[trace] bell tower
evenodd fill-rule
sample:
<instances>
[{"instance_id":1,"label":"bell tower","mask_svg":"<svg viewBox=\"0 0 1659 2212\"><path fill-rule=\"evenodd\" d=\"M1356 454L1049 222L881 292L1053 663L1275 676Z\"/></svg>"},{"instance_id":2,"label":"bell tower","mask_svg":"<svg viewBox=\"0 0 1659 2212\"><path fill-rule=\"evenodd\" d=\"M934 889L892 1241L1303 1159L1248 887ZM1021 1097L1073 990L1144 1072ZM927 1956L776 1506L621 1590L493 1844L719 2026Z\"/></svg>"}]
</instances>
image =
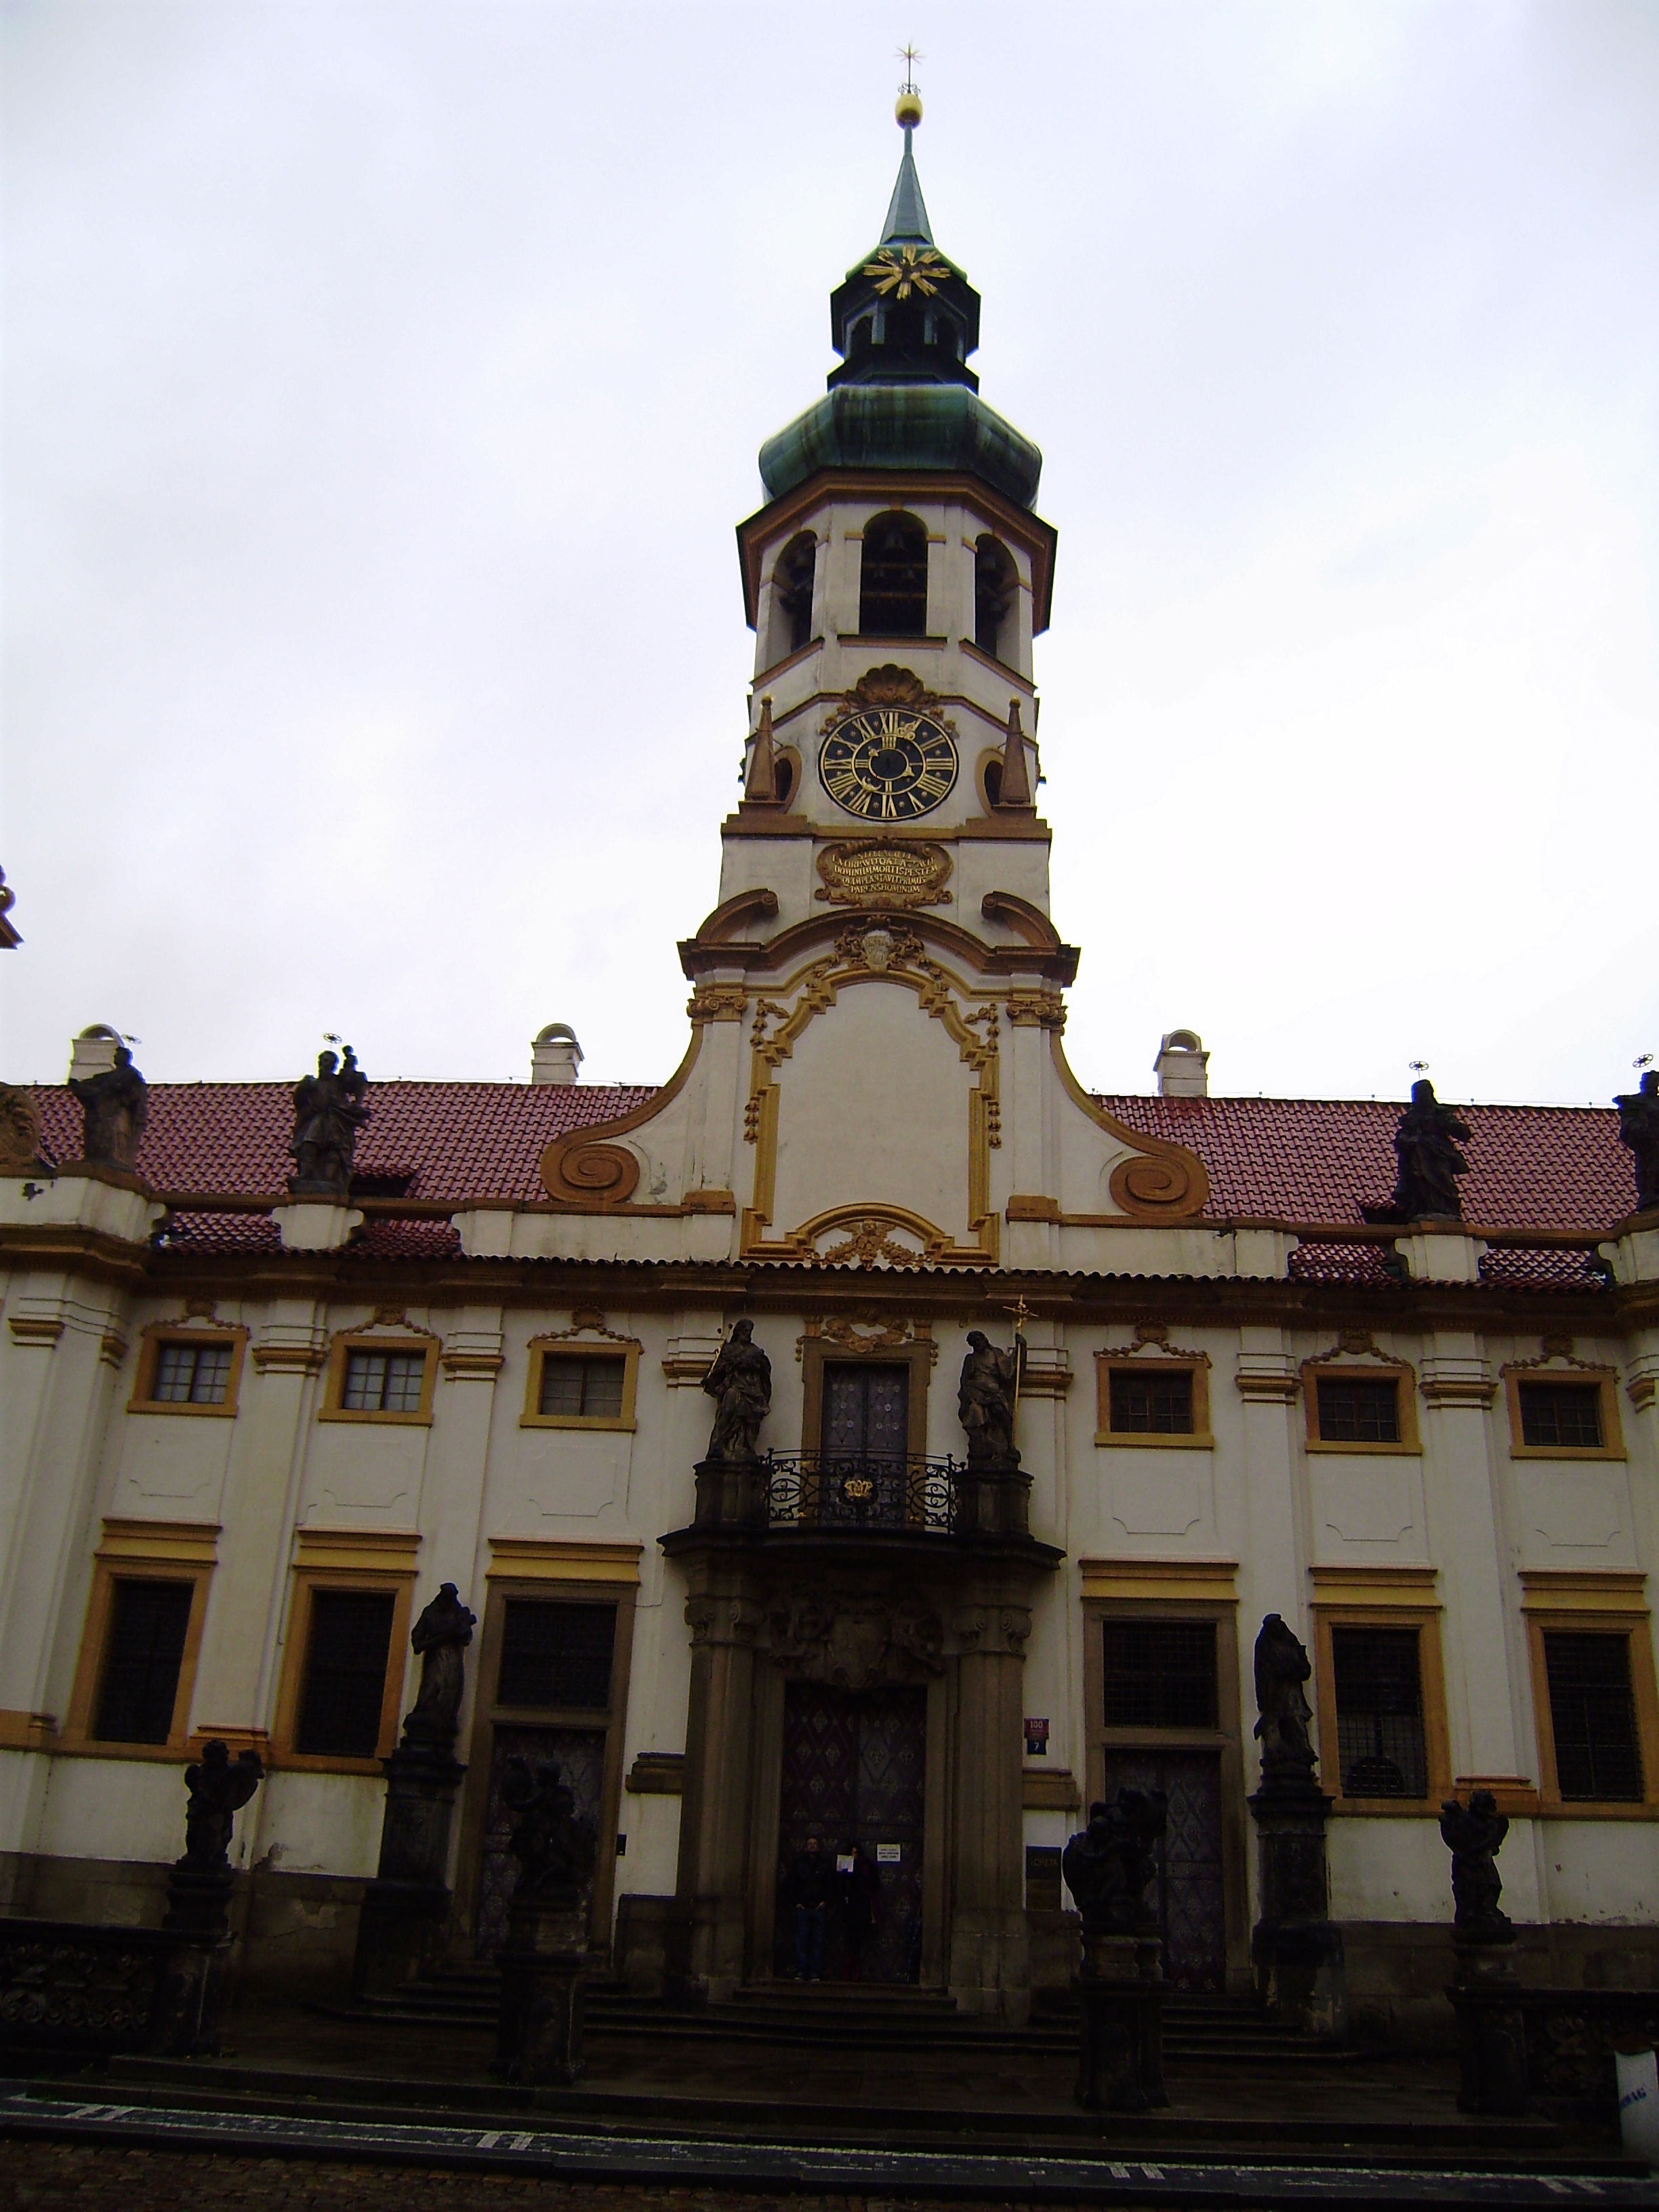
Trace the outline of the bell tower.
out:
<instances>
[{"instance_id":1,"label":"bell tower","mask_svg":"<svg viewBox=\"0 0 1659 2212\"><path fill-rule=\"evenodd\" d=\"M778 896L777 928L806 921L832 905L948 905L957 923L995 943L1010 931L982 912L988 893L1006 893L1047 915L1048 831L1034 807L1038 776L1031 641L1048 625L1055 532L1033 512L1042 461L1038 449L982 401L969 360L979 342L980 296L934 240L914 157L921 102L908 83L896 106L904 147L882 233L830 297L831 339L840 359L823 398L763 446L759 468L769 501L738 531L747 616L757 639L742 805L725 824L721 902L764 885Z\"/></svg>"}]
</instances>

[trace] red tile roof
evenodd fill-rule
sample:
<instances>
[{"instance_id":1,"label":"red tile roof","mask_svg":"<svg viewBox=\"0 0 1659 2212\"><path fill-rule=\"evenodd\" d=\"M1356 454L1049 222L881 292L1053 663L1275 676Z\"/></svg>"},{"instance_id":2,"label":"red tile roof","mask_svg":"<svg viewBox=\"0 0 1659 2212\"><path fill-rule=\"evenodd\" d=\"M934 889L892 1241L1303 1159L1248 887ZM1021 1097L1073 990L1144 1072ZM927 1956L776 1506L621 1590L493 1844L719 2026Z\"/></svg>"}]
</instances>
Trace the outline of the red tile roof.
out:
<instances>
[{"instance_id":1,"label":"red tile roof","mask_svg":"<svg viewBox=\"0 0 1659 2212\"><path fill-rule=\"evenodd\" d=\"M1360 1225L1362 1204L1387 1202L1395 1183L1394 1132L1401 1103L1222 1097L1182 1099L1135 1095L1102 1097L1099 1104L1136 1132L1187 1146L1203 1158L1212 1185L1206 1217ZM656 1087L392 1081L371 1086L372 1121L359 1144L356 1165L364 1176L411 1177L404 1196L459 1205L476 1198L540 1199L537 1161L551 1138L628 1113L651 1099ZM1601 1233L1632 1210L1635 1195L1629 1155L1618 1141L1616 1115L1607 1109L1478 1106L1460 1108L1473 1130L1462 1189L1466 1218L1484 1227ZM153 1085L139 1170L157 1189L228 1195L280 1195L289 1171L290 1085ZM79 1109L64 1087L38 1086L46 1148L56 1158L72 1158L79 1149Z\"/></svg>"}]
</instances>

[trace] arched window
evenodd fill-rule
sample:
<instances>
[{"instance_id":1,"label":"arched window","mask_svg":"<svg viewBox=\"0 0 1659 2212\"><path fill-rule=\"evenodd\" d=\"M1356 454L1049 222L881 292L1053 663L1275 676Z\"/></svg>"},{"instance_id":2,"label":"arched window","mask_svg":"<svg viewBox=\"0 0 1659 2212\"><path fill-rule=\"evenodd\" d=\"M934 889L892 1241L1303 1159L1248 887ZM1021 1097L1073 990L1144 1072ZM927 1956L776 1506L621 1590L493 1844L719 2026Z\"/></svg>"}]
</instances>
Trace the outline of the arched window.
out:
<instances>
[{"instance_id":1,"label":"arched window","mask_svg":"<svg viewBox=\"0 0 1659 2212\"><path fill-rule=\"evenodd\" d=\"M809 644L811 637L817 542L811 532L803 532L790 541L779 557L774 571L774 602L770 659L776 660Z\"/></svg>"},{"instance_id":2,"label":"arched window","mask_svg":"<svg viewBox=\"0 0 1659 2212\"><path fill-rule=\"evenodd\" d=\"M1011 617L1017 589L1017 575L1012 557L1001 543L989 534L979 537L975 551L975 641L980 649L1006 662L1012 658L1012 640Z\"/></svg>"},{"instance_id":3,"label":"arched window","mask_svg":"<svg viewBox=\"0 0 1659 2212\"><path fill-rule=\"evenodd\" d=\"M927 634L927 541L925 527L915 517L902 513L887 513L874 518L864 531L860 586L860 630L865 635L894 637L923 636Z\"/></svg>"}]
</instances>

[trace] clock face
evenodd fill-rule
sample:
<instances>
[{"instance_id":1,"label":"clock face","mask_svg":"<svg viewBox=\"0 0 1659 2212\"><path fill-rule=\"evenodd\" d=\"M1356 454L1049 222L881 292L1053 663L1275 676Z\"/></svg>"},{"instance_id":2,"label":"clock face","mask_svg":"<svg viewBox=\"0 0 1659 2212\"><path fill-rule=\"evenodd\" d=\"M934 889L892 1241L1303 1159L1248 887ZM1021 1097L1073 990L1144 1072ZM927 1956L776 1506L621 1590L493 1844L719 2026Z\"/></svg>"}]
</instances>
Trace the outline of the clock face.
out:
<instances>
[{"instance_id":1,"label":"clock face","mask_svg":"<svg viewBox=\"0 0 1659 2212\"><path fill-rule=\"evenodd\" d=\"M881 707L863 709L844 719L824 740L819 759L820 777L830 795L848 812L871 822L913 819L933 810L951 792L958 771L958 753L949 731L931 717L908 708Z\"/></svg>"}]
</instances>

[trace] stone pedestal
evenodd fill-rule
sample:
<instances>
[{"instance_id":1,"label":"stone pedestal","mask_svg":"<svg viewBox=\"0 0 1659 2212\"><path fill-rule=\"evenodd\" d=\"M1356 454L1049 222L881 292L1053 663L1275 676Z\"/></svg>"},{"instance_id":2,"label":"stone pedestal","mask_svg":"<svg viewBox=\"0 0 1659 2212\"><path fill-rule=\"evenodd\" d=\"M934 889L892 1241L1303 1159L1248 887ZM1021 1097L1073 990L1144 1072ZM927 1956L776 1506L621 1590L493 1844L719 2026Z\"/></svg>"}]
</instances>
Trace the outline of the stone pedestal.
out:
<instances>
[{"instance_id":1,"label":"stone pedestal","mask_svg":"<svg viewBox=\"0 0 1659 2212\"><path fill-rule=\"evenodd\" d=\"M1078 2103L1092 2111L1139 2112L1168 2105L1162 2070L1162 2013L1166 1986L1161 1972L1160 1944L1156 1938L1105 1936L1084 1939L1084 1966L1077 1981L1081 2017L1079 2064L1074 2094Z\"/></svg>"},{"instance_id":2,"label":"stone pedestal","mask_svg":"<svg viewBox=\"0 0 1659 2212\"><path fill-rule=\"evenodd\" d=\"M445 1745L404 1742L382 1763L388 1784L377 1874L363 1894L351 1984L357 1996L386 1996L409 1980L430 1973L442 1957L451 1899L447 1881L450 1831L455 1793L466 1771Z\"/></svg>"},{"instance_id":3,"label":"stone pedestal","mask_svg":"<svg viewBox=\"0 0 1659 2212\"><path fill-rule=\"evenodd\" d=\"M510 1912L508 1943L496 1954L502 1978L495 2071L511 2081L527 2086L552 2086L575 2082L583 2070L583 1989L586 1961L585 1912L579 1899L554 1905L514 1906Z\"/></svg>"},{"instance_id":4,"label":"stone pedestal","mask_svg":"<svg viewBox=\"0 0 1659 2212\"><path fill-rule=\"evenodd\" d=\"M1264 1787L1248 1801L1257 1826L1261 1914L1252 1936L1252 1958L1257 1996L1275 2022L1337 2044L1346 2040L1347 2027L1345 1949L1341 1929L1328 1917L1328 1883L1325 1829L1333 1800L1315 1787Z\"/></svg>"},{"instance_id":5,"label":"stone pedestal","mask_svg":"<svg viewBox=\"0 0 1659 2212\"><path fill-rule=\"evenodd\" d=\"M954 1527L956 1534L968 1535L1024 1535L1028 1532L1030 1480L1015 1462L1006 1466L970 1464L957 1478Z\"/></svg>"},{"instance_id":6,"label":"stone pedestal","mask_svg":"<svg viewBox=\"0 0 1659 2212\"><path fill-rule=\"evenodd\" d=\"M1454 1939L1455 1961L1453 1980L1448 1992L1456 2014L1461 2069L1459 2110L1474 2114L1519 2117L1528 2111L1528 2086L1524 2016L1519 2001L1519 1985L1514 1963L1514 1939L1478 1944Z\"/></svg>"},{"instance_id":7,"label":"stone pedestal","mask_svg":"<svg viewBox=\"0 0 1659 2212\"><path fill-rule=\"evenodd\" d=\"M234 1880L228 1865L222 1870L199 1871L177 1865L169 1872L168 1909L162 1923L162 1934L172 1938L159 1972L149 2047L159 2055L174 2057L212 2057L220 2055L219 2025L230 1963L228 1911Z\"/></svg>"},{"instance_id":8,"label":"stone pedestal","mask_svg":"<svg viewBox=\"0 0 1659 2212\"><path fill-rule=\"evenodd\" d=\"M768 1470L766 1462L758 1457L744 1461L705 1460L695 1465L696 1506L694 1526L700 1528L764 1529L768 1524Z\"/></svg>"}]
</instances>

